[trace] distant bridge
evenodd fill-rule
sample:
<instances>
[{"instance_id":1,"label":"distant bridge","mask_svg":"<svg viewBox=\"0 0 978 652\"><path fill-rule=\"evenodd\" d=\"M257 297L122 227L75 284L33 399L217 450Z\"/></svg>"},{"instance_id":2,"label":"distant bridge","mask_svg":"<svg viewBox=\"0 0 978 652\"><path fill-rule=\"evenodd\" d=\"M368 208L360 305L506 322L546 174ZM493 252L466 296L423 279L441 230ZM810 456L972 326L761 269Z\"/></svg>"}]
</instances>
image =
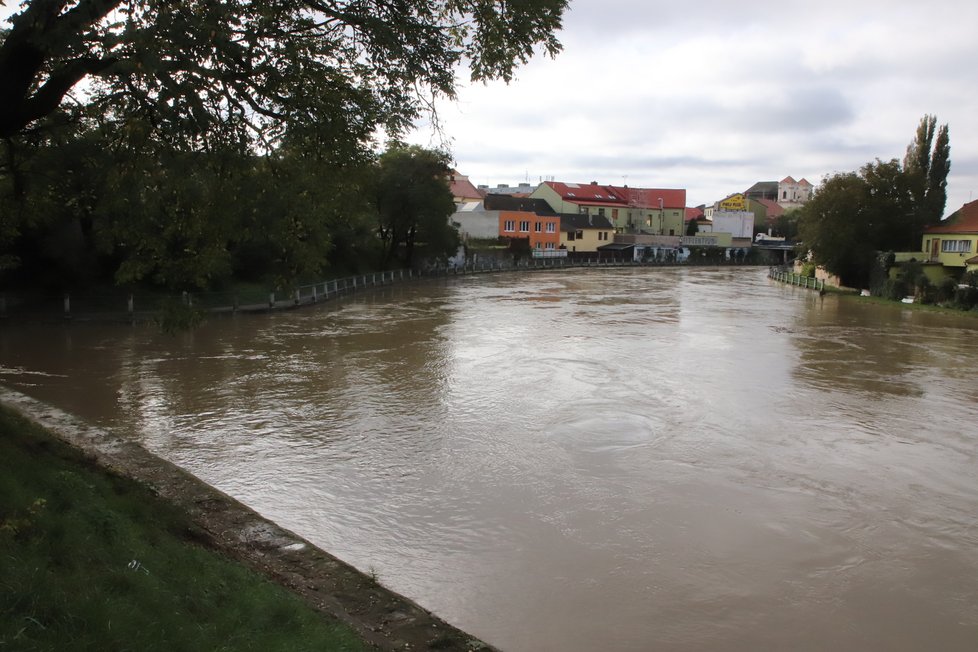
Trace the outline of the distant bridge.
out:
<instances>
[{"instance_id":1,"label":"distant bridge","mask_svg":"<svg viewBox=\"0 0 978 652\"><path fill-rule=\"evenodd\" d=\"M786 264L790 260L794 258L794 254L796 247L799 243L790 241L783 241L761 240L752 244L752 248L770 251L782 252L782 262Z\"/></svg>"}]
</instances>

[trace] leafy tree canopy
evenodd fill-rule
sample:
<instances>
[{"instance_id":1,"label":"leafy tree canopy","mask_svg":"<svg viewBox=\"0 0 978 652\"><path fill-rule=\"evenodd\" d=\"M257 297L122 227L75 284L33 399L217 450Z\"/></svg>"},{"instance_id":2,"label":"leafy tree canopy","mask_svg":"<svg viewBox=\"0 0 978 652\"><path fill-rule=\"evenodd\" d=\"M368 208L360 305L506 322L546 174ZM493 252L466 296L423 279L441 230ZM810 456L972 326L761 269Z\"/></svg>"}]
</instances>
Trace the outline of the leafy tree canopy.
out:
<instances>
[{"instance_id":1,"label":"leafy tree canopy","mask_svg":"<svg viewBox=\"0 0 978 652\"><path fill-rule=\"evenodd\" d=\"M940 220L946 203L946 177L950 167L948 129L946 125L936 127L936 117L927 115L922 119L901 166L897 159L867 163L856 173L836 174L824 180L813 197L799 212L799 231L805 247L812 253L816 262L841 278L844 284L865 288L879 251L917 251L920 247L920 238L924 229Z\"/></svg>"},{"instance_id":2,"label":"leafy tree canopy","mask_svg":"<svg viewBox=\"0 0 978 652\"><path fill-rule=\"evenodd\" d=\"M375 181L390 166L386 158L379 163L371 145L381 133L394 138L440 97L455 97L458 67L467 66L472 80L511 79L516 68L537 51L553 56L561 49L556 37L568 0L262 0L13 0L18 10L0 32L0 266L7 281L32 283L42 271L47 285L113 281L181 289L213 287L234 278L283 286L319 275L329 264L352 272L382 249L409 262L417 241L440 253L455 243L443 213L445 188L433 188L439 208L404 214L415 224L389 241L379 241ZM384 219L402 218L389 210ZM439 154L439 171L448 158Z\"/></svg>"},{"instance_id":3,"label":"leafy tree canopy","mask_svg":"<svg viewBox=\"0 0 978 652\"><path fill-rule=\"evenodd\" d=\"M398 134L435 97L456 95L455 67L467 63L473 80L511 79L515 68L528 60L537 46L551 56L561 49L555 35L568 0L528 0L516 3L485 0L224 0L23 0L0 45L0 139L17 135L59 109L74 112L86 107L120 122L138 117L176 141L203 145L215 141L276 143L288 128L314 127L338 138L367 138L378 125Z\"/></svg>"},{"instance_id":4,"label":"leafy tree canopy","mask_svg":"<svg viewBox=\"0 0 978 652\"><path fill-rule=\"evenodd\" d=\"M448 221L456 206L448 182L451 158L447 153L414 146L393 147L380 157L375 184L376 210L379 234L384 248L382 266L389 267L397 258L408 267L412 266L416 246L424 244L429 257L444 258L455 253L460 243L458 232Z\"/></svg>"}]
</instances>

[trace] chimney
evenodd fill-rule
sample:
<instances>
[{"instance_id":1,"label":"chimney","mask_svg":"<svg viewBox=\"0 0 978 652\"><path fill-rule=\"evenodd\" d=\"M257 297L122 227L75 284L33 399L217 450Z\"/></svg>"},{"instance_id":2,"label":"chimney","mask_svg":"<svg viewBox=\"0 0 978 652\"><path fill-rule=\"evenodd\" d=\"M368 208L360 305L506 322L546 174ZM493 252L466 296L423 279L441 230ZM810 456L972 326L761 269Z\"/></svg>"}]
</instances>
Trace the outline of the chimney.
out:
<instances>
[{"instance_id":1,"label":"chimney","mask_svg":"<svg viewBox=\"0 0 978 652\"><path fill-rule=\"evenodd\" d=\"M597 182L598 181L592 181L590 185L594 186L598 185Z\"/></svg>"}]
</instances>

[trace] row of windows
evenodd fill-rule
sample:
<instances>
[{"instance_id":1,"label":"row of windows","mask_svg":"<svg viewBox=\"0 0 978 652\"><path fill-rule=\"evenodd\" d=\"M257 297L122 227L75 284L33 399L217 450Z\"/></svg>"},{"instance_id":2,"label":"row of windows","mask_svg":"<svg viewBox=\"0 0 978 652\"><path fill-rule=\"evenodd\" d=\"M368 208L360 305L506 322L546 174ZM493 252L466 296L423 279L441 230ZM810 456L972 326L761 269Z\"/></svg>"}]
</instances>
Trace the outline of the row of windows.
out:
<instances>
[{"instance_id":1,"label":"row of windows","mask_svg":"<svg viewBox=\"0 0 978 652\"><path fill-rule=\"evenodd\" d=\"M543 243L543 247L542 248L549 250L554 250L555 248L555 243L551 242L546 242L548 243ZM537 241L536 246L537 249L541 249L541 243Z\"/></svg>"},{"instance_id":2,"label":"row of windows","mask_svg":"<svg viewBox=\"0 0 978 652\"><path fill-rule=\"evenodd\" d=\"M514 220L505 220L503 230L505 232L515 232L516 228L516 224ZM530 230L530 221L520 221L519 228L520 232L528 233ZM553 221L546 223L546 232L551 234L556 233L556 225ZM541 233L543 229L543 223L535 221L534 228L535 233Z\"/></svg>"},{"instance_id":3,"label":"row of windows","mask_svg":"<svg viewBox=\"0 0 978 652\"><path fill-rule=\"evenodd\" d=\"M583 205L579 207L579 213L584 215L590 214L591 207L585 206ZM606 215L605 211L606 211L605 207L596 207L596 215L602 217ZM611 211L611 216L612 220L618 220L619 210L620 209L614 208Z\"/></svg>"},{"instance_id":4,"label":"row of windows","mask_svg":"<svg viewBox=\"0 0 978 652\"><path fill-rule=\"evenodd\" d=\"M941 240L941 250L945 253L967 253L971 252L972 240Z\"/></svg>"},{"instance_id":5,"label":"row of windows","mask_svg":"<svg viewBox=\"0 0 978 652\"><path fill-rule=\"evenodd\" d=\"M568 241L572 241L577 240L584 239L584 230L577 230L573 232L569 232L567 237ZM598 231L598 240L608 241L610 232L606 231Z\"/></svg>"}]
</instances>

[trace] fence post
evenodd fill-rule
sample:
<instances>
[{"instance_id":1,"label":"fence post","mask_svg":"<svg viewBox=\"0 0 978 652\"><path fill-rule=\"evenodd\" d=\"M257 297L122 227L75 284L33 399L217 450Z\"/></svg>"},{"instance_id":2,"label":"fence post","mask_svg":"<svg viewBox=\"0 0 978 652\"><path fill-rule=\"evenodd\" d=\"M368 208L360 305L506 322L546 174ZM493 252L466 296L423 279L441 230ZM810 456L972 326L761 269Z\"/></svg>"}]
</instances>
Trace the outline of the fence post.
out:
<instances>
[{"instance_id":1,"label":"fence post","mask_svg":"<svg viewBox=\"0 0 978 652\"><path fill-rule=\"evenodd\" d=\"M312 302L315 303L318 301L317 285L314 284L312 287Z\"/></svg>"},{"instance_id":2,"label":"fence post","mask_svg":"<svg viewBox=\"0 0 978 652\"><path fill-rule=\"evenodd\" d=\"M269 293L269 308L274 308L275 306L275 295L274 291L273 291Z\"/></svg>"},{"instance_id":3,"label":"fence post","mask_svg":"<svg viewBox=\"0 0 978 652\"><path fill-rule=\"evenodd\" d=\"M70 297L68 293L65 293L64 298L64 308L65 318L70 318Z\"/></svg>"},{"instance_id":4,"label":"fence post","mask_svg":"<svg viewBox=\"0 0 978 652\"><path fill-rule=\"evenodd\" d=\"M296 289L294 293L294 305L299 305L300 303L300 290Z\"/></svg>"},{"instance_id":5,"label":"fence post","mask_svg":"<svg viewBox=\"0 0 978 652\"><path fill-rule=\"evenodd\" d=\"M127 309L131 322L134 318L134 297L132 293L128 295L127 305Z\"/></svg>"}]
</instances>

